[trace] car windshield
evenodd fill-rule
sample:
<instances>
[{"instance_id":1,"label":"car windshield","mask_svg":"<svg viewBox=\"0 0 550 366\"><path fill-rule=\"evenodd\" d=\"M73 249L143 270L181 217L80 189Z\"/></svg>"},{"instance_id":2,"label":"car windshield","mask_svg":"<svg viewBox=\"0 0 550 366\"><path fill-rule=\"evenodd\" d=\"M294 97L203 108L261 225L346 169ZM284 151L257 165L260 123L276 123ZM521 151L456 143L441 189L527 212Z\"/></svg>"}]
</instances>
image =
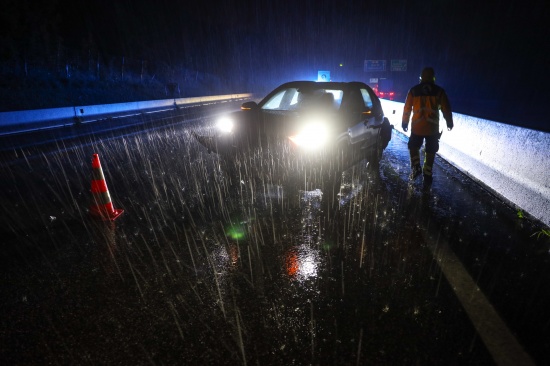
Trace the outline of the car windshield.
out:
<instances>
[{"instance_id":1,"label":"car windshield","mask_svg":"<svg viewBox=\"0 0 550 366\"><path fill-rule=\"evenodd\" d=\"M313 109L324 108L331 109L335 111L339 109L341 104L343 94L343 90L337 89L325 89L303 88L288 88L282 90L275 94L265 102L261 108L265 110L292 111L311 108Z\"/></svg>"}]
</instances>

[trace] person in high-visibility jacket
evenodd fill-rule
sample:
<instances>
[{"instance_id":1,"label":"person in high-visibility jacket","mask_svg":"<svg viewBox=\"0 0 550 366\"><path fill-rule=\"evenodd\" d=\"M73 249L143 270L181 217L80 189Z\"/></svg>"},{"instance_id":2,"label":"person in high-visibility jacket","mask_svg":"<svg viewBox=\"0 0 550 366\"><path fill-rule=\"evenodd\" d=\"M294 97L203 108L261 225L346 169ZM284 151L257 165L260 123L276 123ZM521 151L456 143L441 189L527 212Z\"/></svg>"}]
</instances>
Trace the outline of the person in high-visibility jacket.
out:
<instances>
[{"instance_id":1,"label":"person in high-visibility jacket","mask_svg":"<svg viewBox=\"0 0 550 366\"><path fill-rule=\"evenodd\" d=\"M410 178L414 179L422 173L425 181L431 182L432 178L432 169L436 154L439 149L439 141L441 134L439 127L439 111L441 110L449 131L454 127L452 113L450 103L445 90L441 87L435 84L435 73L432 67L427 67L422 70L420 78L420 83L410 89L407 95L403 112L402 121L402 127L403 131L407 132L412 110L411 133L408 144L408 148L410 152L411 170ZM423 167L421 167L420 160L420 148L425 141L425 157Z\"/></svg>"}]
</instances>

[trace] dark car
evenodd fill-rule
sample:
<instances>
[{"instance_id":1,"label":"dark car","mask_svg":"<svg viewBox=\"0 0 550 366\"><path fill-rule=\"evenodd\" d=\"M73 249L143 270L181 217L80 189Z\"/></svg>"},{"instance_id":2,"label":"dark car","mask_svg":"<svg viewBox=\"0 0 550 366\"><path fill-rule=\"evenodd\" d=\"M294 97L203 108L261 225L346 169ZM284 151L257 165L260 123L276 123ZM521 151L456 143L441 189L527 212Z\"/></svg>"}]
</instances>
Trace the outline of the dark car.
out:
<instances>
[{"instance_id":1,"label":"dark car","mask_svg":"<svg viewBox=\"0 0 550 366\"><path fill-rule=\"evenodd\" d=\"M274 184L286 184L293 182L306 189L320 188L324 191L339 189L343 170L366 158L370 165L376 166L391 138L393 127L385 117L379 99L369 86L361 82L328 82L294 81L279 86L258 103L252 101L242 104L241 110L220 118L210 134L195 134L196 139L209 150L219 154L234 173L246 164L263 167L257 174L269 174Z\"/></svg>"}]
</instances>

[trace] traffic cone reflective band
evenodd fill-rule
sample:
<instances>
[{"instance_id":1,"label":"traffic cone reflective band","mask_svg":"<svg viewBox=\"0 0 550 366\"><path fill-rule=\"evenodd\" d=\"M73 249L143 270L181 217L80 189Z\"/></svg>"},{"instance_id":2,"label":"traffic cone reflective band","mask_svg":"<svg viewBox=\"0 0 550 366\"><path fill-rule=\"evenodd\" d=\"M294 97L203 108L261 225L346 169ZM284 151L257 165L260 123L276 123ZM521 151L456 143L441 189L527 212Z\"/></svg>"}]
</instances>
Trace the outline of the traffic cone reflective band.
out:
<instances>
[{"instance_id":1,"label":"traffic cone reflective band","mask_svg":"<svg viewBox=\"0 0 550 366\"><path fill-rule=\"evenodd\" d=\"M114 220L123 213L123 209L114 209L104 176L101 166L98 154L93 154L92 161L92 179L91 183L92 201L90 209L90 213L93 217L101 219L105 221Z\"/></svg>"}]
</instances>

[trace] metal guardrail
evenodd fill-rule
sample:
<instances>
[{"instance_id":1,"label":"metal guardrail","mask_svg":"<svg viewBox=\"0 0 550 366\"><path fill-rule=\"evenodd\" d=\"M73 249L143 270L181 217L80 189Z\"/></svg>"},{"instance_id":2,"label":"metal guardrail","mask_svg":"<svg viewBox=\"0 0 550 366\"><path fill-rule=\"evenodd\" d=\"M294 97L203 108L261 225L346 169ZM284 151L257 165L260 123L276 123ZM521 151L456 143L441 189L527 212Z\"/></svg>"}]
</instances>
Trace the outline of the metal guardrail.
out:
<instances>
[{"instance_id":1,"label":"metal guardrail","mask_svg":"<svg viewBox=\"0 0 550 366\"><path fill-rule=\"evenodd\" d=\"M96 119L114 116L119 116L126 113L140 113L146 111L166 110L181 106L206 104L245 99L253 97L249 92L244 94L234 94L183 98L110 104L66 107L35 110L4 112L0 112L0 135L4 134L19 133L25 131L31 131L43 128L54 128Z\"/></svg>"}]
</instances>

